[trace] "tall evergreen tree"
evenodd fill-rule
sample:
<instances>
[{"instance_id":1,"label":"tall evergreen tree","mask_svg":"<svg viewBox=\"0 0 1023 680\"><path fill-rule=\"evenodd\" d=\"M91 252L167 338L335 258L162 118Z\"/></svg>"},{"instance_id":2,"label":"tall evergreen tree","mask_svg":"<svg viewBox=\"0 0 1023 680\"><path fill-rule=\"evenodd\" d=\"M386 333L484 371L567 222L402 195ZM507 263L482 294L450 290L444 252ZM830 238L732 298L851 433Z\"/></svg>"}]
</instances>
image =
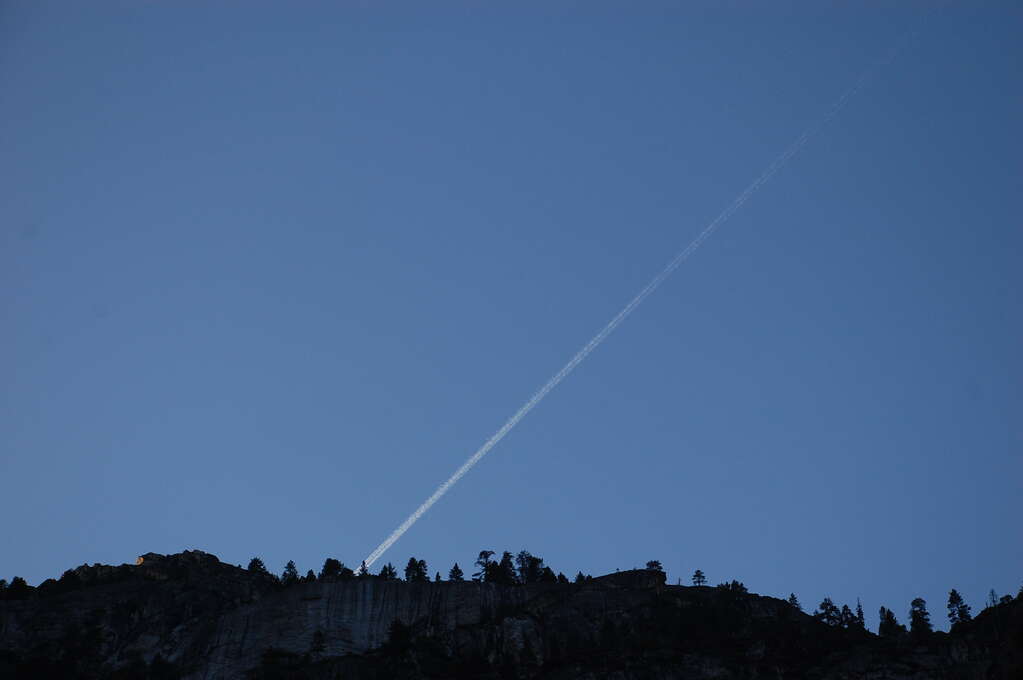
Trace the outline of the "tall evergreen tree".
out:
<instances>
[{"instance_id":1,"label":"tall evergreen tree","mask_svg":"<svg viewBox=\"0 0 1023 680\"><path fill-rule=\"evenodd\" d=\"M839 616L839 624L841 627L849 629L855 627L856 623L856 618L852 611L847 604L843 604Z\"/></svg>"},{"instance_id":2,"label":"tall evergreen tree","mask_svg":"<svg viewBox=\"0 0 1023 680\"><path fill-rule=\"evenodd\" d=\"M704 586L706 583L706 578L704 572L698 568L694 573L692 577L692 582L693 586Z\"/></svg>"},{"instance_id":3,"label":"tall evergreen tree","mask_svg":"<svg viewBox=\"0 0 1023 680\"><path fill-rule=\"evenodd\" d=\"M862 630L866 630L865 619L864 614L861 603L859 598L857 598L857 603L855 619L856 617L856 627Z\"/></svg>"},{"instance_id":4,"label":"tall evergreen tree","mask_svg":"<svg viewBox=\"0 0 1023 680\"><path fill-rule=\"evenodd\" d=\"M794 593L790 593L790 595L788 599L788 603L792 606L799 611L802 611L802 607L797 597Z\"/></svg>"},{"instance_id":5,"label":"tall evergreen tree","mask_svg":"<svg viewBox=\"0 0 1023 680\"><path fill-rule=\"evenodd\" d=\"M929 614L926 609L926 601L922 598L916 598L911 602L910 617L910 633L917 637L922 637L932 632L932 626L930 620Z\"/></svg>"},{"instance_id":6,"label":"tall evergreen tree","mask_svg":"<svg viewBox=\"0 0 1023 680\"><path fill-rule=\"evenodd\" d=\"M382 566L379 575L380 577L386 580L398 580L398 575L396 569L393 564L389 562Z\"/></svg>"},{"instance_id":7,"label":"tall evergreen tree","mask_svg":"<svg viewBox=\"0 0 1023 680\"><path fill-rule=\"evenodd\" d=\"M314 571L310 569L305 576L304 579L305 582L316 582L316 576Z\"/></svg>"},{"instance_id":8,"label":"tall evergreen tree","mask_svg":"<svg viewBox=\"0 0 1023 680\"><path fill-rule=\"evenodd\" d=\"M448 576L448 580L452 582L462 582L464 579L464 574L462 570L456 562L450 570Z\"/></svg>"},{"instance_id":9,"label":"tall evergreen tree","mask_svg":"<svg viewBox=\"0 0 1023 680\"><path fill-rule=\"evenodd\" d=\"M896 638L906 633L905 627L899 624L896 617L892 611L882 606L879 611L879 620L878 635L883 638Z\"/></svg>"},{"instance_id":10,"label":"tall evergreen tree","mask_svg":"<svg viewBox=\"0 0 1023 680\"><path fill-rule=\"evenodd\" d=\"M298 582L299 576L295 562L290 560L289 559L281 576L281 582L288 585Z\"/></svg>"},{"instance_id":11,"label":"tall evergreen tree","mask_svg":"<svg viewBox=\"0 0 1023 680\"><path fill-rule=\"evenodd\" d=\"M646 563L646 570L659 571L663 572L663 568L661 562L658 560L651 560Z\"/></svg>"},{"instance_id":12,"label":"tall evergreen tree","mask_svg":"<svg viewBox=\"0 0 1023 680\"><path fill-rule=\"evenodd\" d=\"M497 563L491 562L488 566L488 570L487 581L503 585L513 585L517 583L517 577L516 570L511 553L507 551L503 552L501 560Z\"/></svg>"},{"instance_id":13,"label":"tall evergreen tree","mask_svg":"<svg viewBox=\"0 0 1023 680\"><path fill-rule=\"evenodd\" d=\"M340 576L343 565L340 561L334 558L326 558L319 575L320 579L326 579L328 580L335 579Z\"/></svg>"},{"instance_id":14,"label":"tall evergreen tree","mask_svg":"<svg viewBox=\"0 0 1023 680\"><path fill-rule=\"evenodd\" d=\"M365 561L362 561L359 568L356 573L357 576L363 578L371 576L371 575Z\"/></svg>"},{"instance_id":15,"label":"tall evergreen tree","mask_svg":"<svg viewBox=\"0 0 1023 680\"><path fill-rule=\"evenodd\" d=\"M425 582L429 580L427 566L425 560L421 560L411 557L405 569L405 580L408 582Z\"/></svg>"},{"instance_id":16,"label":"tall evergreen tree","mask_svg":"<svg viewBox=\"0 0 1023 680\"><path fill-rule=\"evenodd\" d=\"M533 555L527 551L521 550L515 558L515 568L518 582L525 584L535 583L540 581L544 566L544 562L542 558ZM502 570L504 564L502 556Z\"/></svg>"},{"instance_id":17,"label":"tall evergreen tree","mask_svg":"<svg viewBox=\"0 0 1023 680\"><path fill-rule=\"evenodd\" d=\"M494 551L490 550L484 550L480 552L475 564L479 569L479 571L473 574L472 579L475 581L486 581L488 567L491 562L491 556L494 555Z\"/></svg>"},{"instance_id":18,"label":"tall evergreen tree","mask_svg":"<svg viewBox=\"0 0 1023 680\"><path fill-rule=\"evenodd\" d=\"M586 581L586 577L584 575L580 570L574 578L574 583L579 584L583 583Z\"/></svg>"},{"instance_id":19,"label":"tall evergreen tree","mask_svg":"<svg viewBox=\"0 0 1023 680\"><path fill-rule=\"evenodd\" d=\"M948 619L953 630L957 625L971 620L970 606L964 600L956 589L952 589L949 594L947 605L948 611Z\"/></svg>"},{"instance_id":20,"label":"tall evergreen tree","mask_svg":"<svg viewBox=\"0 0 1023 680\"><path fill-rule=\"evenodd\" d=\"M829 597L825 597L817 609L814 613L814 617L831 626L838 626L841 622L841 613L839 609Z\"/></svg>"},{"instance_id":21,"label":"tall evergreen tree","mask_svg":"<svg viewBox=\"0 0 1023 680\"><path fill-rule=\"evenodd\" d=\"M998 598L995 590L992 588L989 592L987 603L987 608L993 607L997 606L998 602Z\"/></svg>"}]
</instances>

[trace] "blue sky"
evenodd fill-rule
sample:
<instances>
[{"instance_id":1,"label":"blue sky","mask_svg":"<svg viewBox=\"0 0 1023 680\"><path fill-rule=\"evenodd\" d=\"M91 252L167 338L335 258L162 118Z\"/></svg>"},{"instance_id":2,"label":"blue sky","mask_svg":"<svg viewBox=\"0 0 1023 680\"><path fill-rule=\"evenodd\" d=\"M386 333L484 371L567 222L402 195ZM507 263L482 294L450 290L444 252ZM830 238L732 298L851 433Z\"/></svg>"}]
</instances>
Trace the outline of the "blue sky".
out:
<instances>
[{"instance_id":1,"label":"blue sky","mask_svg":"<svg viewBox=\"0 0 1023 680\"><path fill-rule=\"evenodd\" d=\"M758 593L863 604L872 622L882 604L904 618L912 597L925 596L938 623L953 586L978 610L989 588L1014 594L1023 581L1021 259L1021 10L994 4L817 7L816 3L645 5L434 6L342 4L13 2L0 11L0 173L5 216L0 234L0 377L0 516L4 517L0 575L38 582L83 562L130 563L137 554L199 548L239 564L258 554L277 571L291 558L305 572L331 555L355 565L874 62L912 31L914 42L599 349L383 558L401 566L413 553L444 573L456 559L465 568L481 549L534 551L559 571L602 573L661 559L673 583L701 567L712 583L737 578Z\"/></svg>"}]
</instances>

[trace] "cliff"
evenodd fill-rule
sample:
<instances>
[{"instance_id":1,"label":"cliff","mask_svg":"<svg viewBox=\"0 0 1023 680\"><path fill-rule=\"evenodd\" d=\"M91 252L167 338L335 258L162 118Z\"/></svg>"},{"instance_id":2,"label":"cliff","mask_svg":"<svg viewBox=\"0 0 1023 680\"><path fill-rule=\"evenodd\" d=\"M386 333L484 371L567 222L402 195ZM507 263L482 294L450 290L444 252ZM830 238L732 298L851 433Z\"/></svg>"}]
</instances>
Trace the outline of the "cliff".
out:
<instances>
[{"instance_id":1,"label":"cliff","mask_svg":"<svg viewBox=\"0 0 1023 680\"><path fill-rule=\"evenodd\" d=\"M80 566L57 581L47 581L26 598L0 600L0 677L163 678L499 678L685 678L958 679L1023 679L1023 602L1017 600L988 610L952 634L936 633L921 640L884 640L864 631L829 627L778 599L718 588L666 586L662 572L641 570L607 575L583 583L504 586L471 582L409 583L372 577L278 585L273 579L223 563L208 553L192 551L170 556L147 554L138 566Z\"/></svg>"}]
</instances>

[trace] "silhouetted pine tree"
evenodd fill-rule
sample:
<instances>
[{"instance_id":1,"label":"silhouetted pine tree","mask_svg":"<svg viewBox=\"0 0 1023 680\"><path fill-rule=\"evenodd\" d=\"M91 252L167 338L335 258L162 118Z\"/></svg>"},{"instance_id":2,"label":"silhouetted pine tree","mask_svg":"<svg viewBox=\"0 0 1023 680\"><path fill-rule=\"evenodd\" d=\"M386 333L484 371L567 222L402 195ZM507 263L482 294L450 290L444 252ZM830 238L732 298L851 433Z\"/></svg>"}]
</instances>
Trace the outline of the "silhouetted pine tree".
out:
<instances>
[{"instance_id":1,"label":"silhouetted pine tree","mask_svg":"<svg viewBox=\"0 0 1023 680\"><path fill-rule=\"evenodd\" d=\"M812 616L831 626L838 626L841 622L841 618L840 611L830 597L825 597Z\"/></svg>"},{"instance_id":2,"label":"silhouetted pine tree","mask_svg":"<svg viewBox=\"0 0 1023 680\"><path fill-rule=\"evenodd\" d=\"M491 562L491 557L495 552L491 550L484 550L480 552L475 564L479 569L479 571L473 574L472 579L475 581L486 581L488 568Z\"/></svg>"},{"instance_id":3,"label":"silhouetted pine tree","mask_svg":"<svg viewBox=\"0 0 1023 680\"><path fill-rule=\"evenodd\" d=\"M706 583L706 578L704 572L698 568L694 573L692 577L692 582L693 586L704 586Z\"/></svg>"},{"instance_id":4,"label":"silhouetted pine tree","mask_svg":"<svg viewBox=\"0 0 1023 680\"><path fill-rule=\"evenodd\" d=\"M286 565L281 577L281 582L288 585L298 582L299 576L296 565L293 561L289 560Z\"/></svg>"},{"instance_id":5,"label":"silhouetted pine tree","mask_svg":"<svg viewBox=\"0 0 1023 680\"><path fill-rule=\"evenodd\" d=\"M448 580L454 582L462 582L464 579L464 574L462 570L456 562L453 566L449 571Z\"/></svg>"},{"instance_id":6,"label":"silhouetted pine tree","mask_svg":"<svg viewBox=\"0 0 1023 680\"><path fill-rule=\"evenodd\" d=\"M305 582L316 582L316 576L314 571L310 569L305 576L304 579Z\"/></svg>"},{"instance_id":7,"label":"silhouetted pine tree","mask_svg":"<svg viewBox=\"0 0 1023 680\"><path fill-rule=\"evenodd\" d=\"M4 592L5 598L11 600L18 600L27 598L32 593L32 588L27 583L25 579L19 576L14 576Z\"/></svg>"},{"instance_id":8,"label":"silhouetted pine tree","mask_svg":"<svg viewBox=\"0 0 1023 680\"><path fill-rule=\"evenodd\" d=\"M853 628L856 624L856 618L852 611L847 604L843 604L839 616L841 628Z\"/></svg>"},{"instance_id":9,"label":"silhouetted pine tree","mask_svg":"<svg viewBox=\"0 0 1023 680\"><path fill-rule=\"evenodd\" d=\"M581 583L585 583L586 579L584 575L580 570L575 577L573 582L577 584Z\"/></svg>"},{"instance_id":10,"label":"silhouetted pine tree","mask_svg":"<svg viewBox=\"0 0 1023 680\"><path fill-rule=\"evenodd\" d=\"M393 564L389 562L382 566L378 575L386 580L398 580L398 575L396 569Z\"/></svg>"},{"instance_id":11,"label":"silhouetted pine tree","mask_svg":"<svg viewBox=\"0 0 1023 680\"><path fill-rule=\"evenodd\" d=\"M661 562L658 560L651 560L646 563L646 570L661 571L663 572L663 568Z\"/></svg>"},{"instance_id":12,"label":"silhouetted pine tree","mask_svg":"<svg viewBox=\"0 0 1023 680\"><path fill-rule=\"evenodd\" d=\"M788 603L796 609L802 612L802 607L797 597L794 593L790 593L790 595L788 599Z\"/></svg>"},{"instance_id":13,"label":"silhouetted pine tree","mask_svg":"<svg viewBox=\"0 0 1023 680\"><path fill-rule=\"evenodd\" d=\"M910 617L910 633L916 637L922 637L928 635L933 631L929 615L926 609L926 601L922 598L916 598L911 602Z\"/></svg>"},{"instance_id":14,"label":"silhouetted pine tree","mask_svg":"<svg viewBox=\"0 0 1023 680\"><path fill-rule=\"evenodd\" d=\"M512 555L509 551L504 551L500 562L495 565L496 569L492 568L492 578L488 578L489 581L503 585L513 585L517 583L517 575Z\"/></svg>"},{"instance_id":15,"label":"silhouetted pine tree","mask_svg":"<svg viewBox=\"0 0 1023 680\"><path fill-rule=\"evenodd\" d=\"M856 625L859 629L866 630L864 613L862 607L861 603L859 598L857 598L856 617Z\"/></svg>"},{"instance_id":16,"label":"silhouetted pine tree","mask_svg":"<svg viewBox=\"0 0 1023 680\"><path fill-rule=\"evenodd\" d=\"M258 557L253 557L250 561L247 568L248 571L262 574L269 575L269 573L264 564L262 560Z\"/></svg>"},{"instance_id":17,"label":"silhouetted pine tree","mask_svg":"<svg viewBox=\"0 0 1023 680\"><path fill-rule=\"evenodd\" d=\"M405 580L409 582L425 582L429 581L426 560L421 560L411 557L405 569Z\"/></svg>"},{"instance_id":18,"label":"silhouetted pine tree","mask_svg":"<svg viewBox=\"0 0 1023 680\"><path fill-rule=\"evenodd\" d=\"M892 611L882 606L879 611L879 617L878 636L885 638L896 638L906 633L905 627L899 624L896 617Z\"/></svg>"},{"instance_id":19,"label":"silhouetted pine tree","mask_svg":"<svg viewBox=\"0 0 1023 680\"><path fill-rule=\"evenodd\" d=\"M327 558L324 563L319 575L320 579L334 579L339 577L343 566L341 562L334 558Z\"/></svg>"},{"instance_id":20,"label":"silhouetted pine tree","mask_svg":"<svg viewBox=\"0 0 1023 680\"><path fill-rule=\"evenodd\" d=\"M953 630L957 625L971 620L970 606L964 600L957 590L952 589L949 594L947 606L948 610L948 619Z\"/></svg>"},{"instance_id":21,"label":"silhouetted pine tree","mask_svg":"<svg viewBox=\"0 0 1023 680\"><path fill-rule=\"evenodd\" d=\"M544 566L544 562L542 558L533 555L527 551L521 550L515 558L515 570L517 574L518 583L527 584L539 582L541 577ZM504 557L502 557L501 567L505 570Z\"/></svg>"},{"instance_id":22,"label":"silhouetted pine tree","mask_svg":"<svg viewBox=\"0 0 1023 680\"><path fill-rule=\"evenodd\" d=\"M441 582L441 575L439 571L435 573L435 577L434 581L437 582Z\"/></svg>"},{"instance_id":23,"label":"silhouetted pine tree","mask_svg":"<svg viewBox=\"0 0 1023 680\"><path fill-rule=\"evenodd\" d=\"M559 572L557 576L557 582L563 584L568 584L569 582L568 578L561 572Z\"/></svg>"},{"instance_id":24,"label":"silhouetted pine tree","mask_svg":"<svg viewBox=\"0 0 1023 680\"><path fill-rule=\"evenodd\" d=\"M747 588L743 583L733 579L732 581L720 583L716 586L717 589L725 592L739 594L744 594L748 592Z\"/></svg>"}]
</instances>

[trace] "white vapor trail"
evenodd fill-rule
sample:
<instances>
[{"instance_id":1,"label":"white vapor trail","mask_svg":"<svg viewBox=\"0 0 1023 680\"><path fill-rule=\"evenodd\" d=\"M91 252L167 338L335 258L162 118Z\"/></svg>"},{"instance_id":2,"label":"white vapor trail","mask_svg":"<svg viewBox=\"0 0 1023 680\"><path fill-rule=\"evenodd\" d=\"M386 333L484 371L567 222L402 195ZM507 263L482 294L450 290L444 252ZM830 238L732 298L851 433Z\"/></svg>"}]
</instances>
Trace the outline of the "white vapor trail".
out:
<instances>
[{"instance_id":1,"label":"white vapor trail","mask_svg":"<svg viewBox=\"0 0 1023 680\"><path fill-rule=\"evenodd\" d=\"M526 402L514 414L375 549L366 557L364 564L368 568L386 551L492 449L532 410L605 340L641 304L720 226L725 222L762 186L774 176L792 157L796 155L817 132L840 112L846 104L869 80L874 70L891 61L897 53L897 48L887 57L864 72L858 79L831 107L824 116L805 131L792 143L747 187L677 255L552 377Z\"/></svg>"}]
</instances>

